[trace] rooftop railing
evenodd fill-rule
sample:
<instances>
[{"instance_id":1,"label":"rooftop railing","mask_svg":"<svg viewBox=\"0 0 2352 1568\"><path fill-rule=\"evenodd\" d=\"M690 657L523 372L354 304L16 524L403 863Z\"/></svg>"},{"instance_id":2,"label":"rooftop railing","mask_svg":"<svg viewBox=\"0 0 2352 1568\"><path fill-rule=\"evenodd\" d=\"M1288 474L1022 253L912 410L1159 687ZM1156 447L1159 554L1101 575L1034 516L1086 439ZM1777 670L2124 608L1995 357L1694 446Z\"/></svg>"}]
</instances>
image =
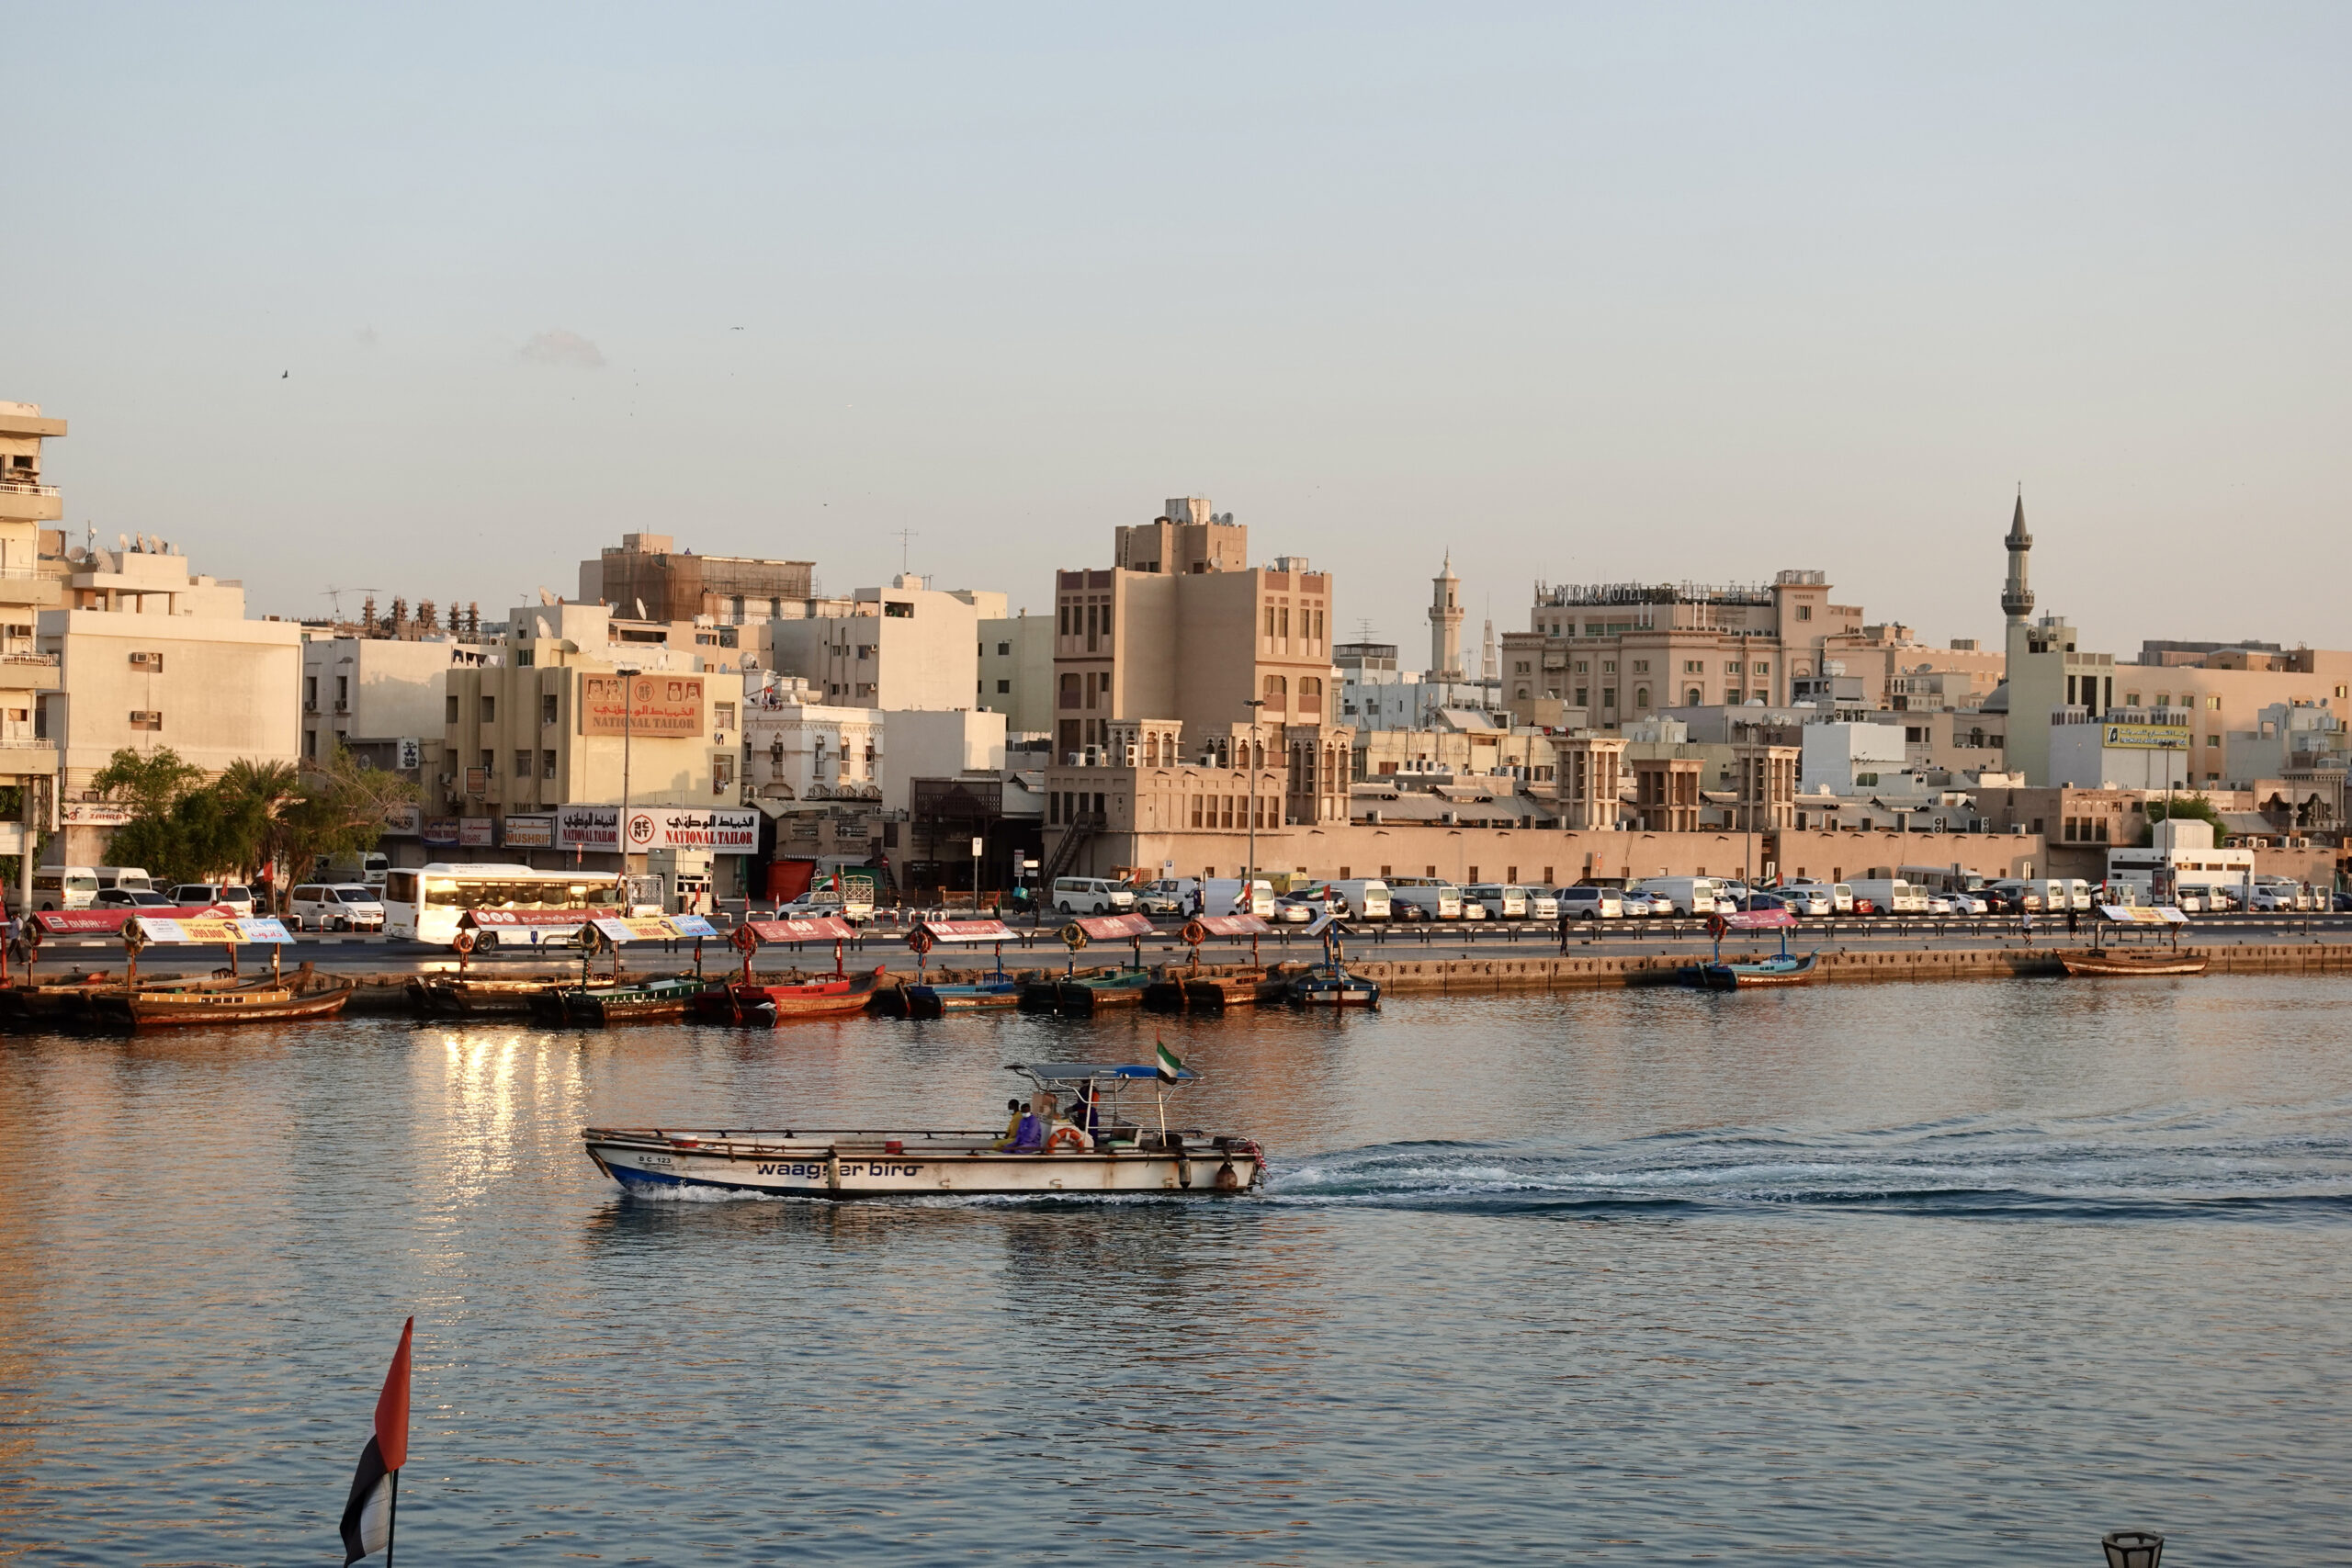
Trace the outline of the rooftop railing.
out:
<instances>
[{"instance_id":1,"label":"rooftop railing","mask_svg":"<svg viewBox=\"0 0 2352 1568\"><path fill-rule=\"evenodd\" d=\"M59 487L28 480L0 479L0 492L17 494L28 494L57 498L61 493Z\"/></svg>"}]
</instances>

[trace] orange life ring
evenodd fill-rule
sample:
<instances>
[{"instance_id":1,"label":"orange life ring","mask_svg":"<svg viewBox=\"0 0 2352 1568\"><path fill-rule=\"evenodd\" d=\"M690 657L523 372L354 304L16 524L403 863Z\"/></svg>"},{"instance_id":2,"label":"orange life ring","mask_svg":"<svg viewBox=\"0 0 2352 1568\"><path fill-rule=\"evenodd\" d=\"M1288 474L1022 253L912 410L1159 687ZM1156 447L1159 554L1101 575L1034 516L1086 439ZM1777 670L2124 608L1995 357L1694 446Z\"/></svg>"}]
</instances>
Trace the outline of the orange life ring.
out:
<instances>
[{"instance_id":1,"label":"orange life ring","mask_svg":"<svg viewBox=\"0 0 2352 1568\"><path fill-rule=\"evenodd\" d=\"M1179 934L1187 944L1196 946L1200 944L1207 939L1208 933L1204 926L1198 919L1187 921Z\"/></svg>"},{"instance_id":2,"label":"orange life ring","mask_svg":"<svg viewBox=\"0 0 2352 1568\"><path fill-rule=\"evenodd\" d=\"M458 932L453 940L452 945L455 952L461 955L469 954L475 951L477 944L476 933L469 930L462 930Z\"/></svg>"},{"instance_id":3,"label":"orange life ring","mask_svg":"<svg viewBox=\"0 0 2352 1568\"><path fill-rule=\"evenodd\" d=\"M910 950L918 956L927 954L935 945L934 940L928 931L918 926L908 935L907 943Z\"/></svg>"},{"instance_id":4,"label":"orange life ring","mask_svg":"<svg viewBox=\"0 0 2352 1568\"><path fill-rule=\"evenodd\" d=\"M748 925L737 928L730 939L731 945L739 952L746 955L755 953L759 945L759 937Z\"/></svg>"},{"instance_id":5,"label":"orange life ring","mask_svg":"<svg viewBox=\"0 0 2352 1568\"><path fill-rule=\"evenodd\" d=\"M1076 1151L1083 1152L1087 1148L1086 1135L1075 1126L1064 1126L1056 1129L1047 1139L1045 1147L1046 1153L1056 1153L1067 1141L1068 1146Z\"/></svg>"},{"instance_id":6,"label":"orange life ring","mask_svg":"<svg viewBox=\"0 0 2352 1568\"><path fill-rule=\"evenodd\" d=\"M1082 928L1074 920L1062 928L1058 933L1060 939L1073 953L1089 945L1089 938Z\"/></svg>"},{"instance_id":7,"label":"orange life ring","mask_svg":"<svg viewBox=\"0 0 2352 1568\"><path fill-rule=\"evenodd\" d=\"M1711 913L1705 928L1711 937L1719 940L1728 933L1730 928L1722 915Z\"/></svg>"}]
</instances>

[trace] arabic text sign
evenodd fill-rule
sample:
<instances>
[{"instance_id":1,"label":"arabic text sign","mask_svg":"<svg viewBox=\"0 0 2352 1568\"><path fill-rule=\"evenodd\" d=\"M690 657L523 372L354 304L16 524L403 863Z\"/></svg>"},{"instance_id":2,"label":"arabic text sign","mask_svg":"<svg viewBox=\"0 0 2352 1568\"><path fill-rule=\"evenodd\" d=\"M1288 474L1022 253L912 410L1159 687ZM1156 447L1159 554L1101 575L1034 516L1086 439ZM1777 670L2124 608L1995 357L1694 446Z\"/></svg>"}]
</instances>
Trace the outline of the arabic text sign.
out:
<instances>
[{"instance_id":1,"label":"arabic text sign","mask_svg":"<svg viewBox=\"0 0 2352 1568\"><path fill-rule=\"evenodd\" d=\"M583 675L581 682L580 734L597 736L636 736L658 739L698 737L704 728L704 676L652 672L626 677L616 675ZM623 684L629 688L624 702Z\"/></svg>"},{"instance_id":2,"label":"arabic text sign","mask_svg":"<svg viewBox=\"0 0 2352 1568\"><path fill-rule=\"evenodd\" d=\"M703 938L715 938L718 933L702 916L683 915L672 917L601 917L592 922L599 931L615 942Z\"/></svg>"},{"instance_id":3,"label":"arabic text sign","mask_svg":"<svg viewBox=\"0 0 2352 1568\"><path fill-rule=\"evenodd\" d=\"M2102 745L2109 748L2151 750L2187 750L2190 744L2190 729L2186 726L2120 723L2109 723L2103 727Z\"/></svg>"},{"instance_id":4,"label":"arabic text sign","mask_svg":"<svg viewBox=\"0 0 2352 1568\"><path fill-rule=\"evenodd\" d=\"M556 818L551 815L510 815L503 819L502 832L503 846L511 848L552 848L556 841Z\"/></svg>"},{"instance_id":5,"label":"arabic text sign","mask_svg":"<svg viewBox=\"0 0 2352 1568\"><path fill-rule=\"evenodd\" d=\"M831 916L808 919L784 919L749 921L748 926L763 942L824 942L852 940L856 932L843 921Z\"/></svg>"},{"instance_id":6,"label":"arabic text sign","mask_svg":"<svg viewBox=\"0 0 2352 1568\"><path fill-rule=\"evenodd\" d=\"M138 919L140 932L147 942L158 944L192 944L228 945L239 943L289 944L294 939L279 919L273 918L230 919L166 919L141 916Z\"/></svg>"},{"instance_id":7,"label":"arabic text sign","mask_svg":"<svg viewBox=\"0 0 2352 1568\"><path fill-rule=\"evenodd\" d=\"M617 852L619 846L619 809L614 806L568 805L560 807L555 814L557 843L560 848Z\"/></svg>"},{"instance_id":8,"label":"arabic text sign","mask_svg":"<svg viewBox=\"0 0 2352 1568\"><path fill-rule=\"evenodd\" d=\"M700 849L720 853L756 853L759 842L759 812L749 809L701 809L684 807L648 807L632 809L628 824L628 848L633 852L664 849Z\"/></svg>"},{"instance_id":9,"label":"arabic text sign","mask_svg":"<svg viewBox=\"0 0 2352 1568\"><path fill-rule=\"evenodd\" d=\"M921 921L914 929L928 932L934 942L944 943L971 942L999 942L1013 939L1013 934L1000 919L944 919Z\"/></svg>"},{"instance_id":10,"label":"arabic text sign","mask_svg":"<svg viewBox=\"0 0 2352 1568\"><path fill-rule=\"evenodd\" d=\"M1128 940L1151 934L1155 927L1148 917L1136 913L1107 916L1078 918L1075 922L1089 939L1098 941Z\"/></svg>"},{"instance_id":11,"label":"arabic text sign","mask_svg":"<svg viewBox=\"0 0 2352 1568\"><path fill-rule=\"evenodd\" d=\"M478 928L577 928L592 919L611 913L605 909L497 909L480 908L468 911L458 923Z\"/></svg>"}]
</instances>

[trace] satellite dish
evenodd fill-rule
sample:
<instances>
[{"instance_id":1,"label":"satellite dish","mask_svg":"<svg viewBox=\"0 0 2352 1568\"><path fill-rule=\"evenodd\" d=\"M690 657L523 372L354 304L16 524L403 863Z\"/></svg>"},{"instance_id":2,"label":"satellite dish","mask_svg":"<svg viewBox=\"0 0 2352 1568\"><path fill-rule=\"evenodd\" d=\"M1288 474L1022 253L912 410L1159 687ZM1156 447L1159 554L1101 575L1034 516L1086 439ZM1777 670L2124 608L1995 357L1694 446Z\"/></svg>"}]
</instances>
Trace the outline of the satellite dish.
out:
<instances>
[{"instance_id":1,"label":"satellite dish","mask_svg":"<svg viewBox=\"0 0 2352 1568\"><path fill-rule=\"evenodd\" d=\"M128 534L118 532L118 553L127 553L130 548L130 539Z\"/></svg>"},{"instance_id":2,"label":"satellite dish","mask_svg":"<svg viewBox=\"0 0 2352 1568\"><path fill-rule=\"evenodd\" d=\"M637 613L637 618L643 620L648 618L645 606L640 596L633 600Z\"/></svg>"},{"instance_id":3,"label":"satellite dish","mask_svg":"<svg viewBox=\"0 0 2352 1568\"><path fill-rule=\"evenodd\" d=\"M558 602L557 596L548 589L542 587L538 591L539 604L545 607L553 607Z\"/></svg>"}]
</instances>

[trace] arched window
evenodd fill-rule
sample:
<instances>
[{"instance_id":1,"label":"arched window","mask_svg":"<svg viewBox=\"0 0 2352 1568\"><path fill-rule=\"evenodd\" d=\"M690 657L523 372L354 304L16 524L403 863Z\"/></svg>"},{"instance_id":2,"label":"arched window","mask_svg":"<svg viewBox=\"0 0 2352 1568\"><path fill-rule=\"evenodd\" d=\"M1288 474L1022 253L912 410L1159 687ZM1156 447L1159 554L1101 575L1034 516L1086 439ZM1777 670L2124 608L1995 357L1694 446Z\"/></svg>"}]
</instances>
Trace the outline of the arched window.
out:
<instances>
[{"instance_id":1,"label":"arched window","mask_svg":"<svg viewBox=\"0 0 2352 1568\"><path fill-rule=\"evenodd\" d=\"M1287 708L1287 683L1284 676L1270 674L1264 677L1261 693L1266 710L1276 713L1285 712Z\"/></svg>"},{"instance_id":2,"label":"arched window","mask_svg":"<svg viewBox=\"0 0 2352 1568\"><path fill-rule=\"evenodd\" d=\"M1688 689L1686 696L1686 705L1698 706L1702 705L1703 697L1702 691L1695 686Z\"/></svg>"}]
</instances>

